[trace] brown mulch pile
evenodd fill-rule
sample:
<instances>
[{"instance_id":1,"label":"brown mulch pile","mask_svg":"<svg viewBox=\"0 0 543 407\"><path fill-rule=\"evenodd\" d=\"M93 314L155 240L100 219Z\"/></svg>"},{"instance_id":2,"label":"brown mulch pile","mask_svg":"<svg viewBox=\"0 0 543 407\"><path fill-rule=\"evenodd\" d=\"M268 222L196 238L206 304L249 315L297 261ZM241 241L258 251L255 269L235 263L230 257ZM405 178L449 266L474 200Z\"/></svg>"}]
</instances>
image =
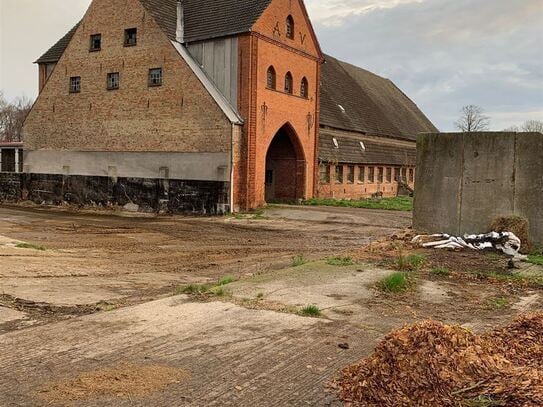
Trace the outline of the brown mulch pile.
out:
<instances>
[{"instance_id":1,"label":"brown mulch pile","mask_svg":"<svg viewBox=\"0 0 543 407\"><path fill-rule=\"evenodd\" d=\"M457 326L450 326L434 321L428 321L405 327L389 334L377 347L372 356L344 369L331 386L337 390L339 397L349 405L366 406L468 406L471 401L481 397L494 402L490 405L523 406L543 406L543 312L521 316L510 325L483 335L477 335Z\"/></svg>"},{"instance_id":2,"label":"brown mulch pile","mask_svg":"<svg viewBox=\"0 0 543 407\"><path fill-rule=\"evenodd\" d=\"M126 399L144 396L173 384L189 379L190 375L184 370L161 365L137 365L125 363L114 367L105 368L80 374L74 378L67 379L47 385L38 390L37 397L50 403L55 402L66 402L80 400L88 400L100 397L114 397Z\"/></svg>"}]
</instances>

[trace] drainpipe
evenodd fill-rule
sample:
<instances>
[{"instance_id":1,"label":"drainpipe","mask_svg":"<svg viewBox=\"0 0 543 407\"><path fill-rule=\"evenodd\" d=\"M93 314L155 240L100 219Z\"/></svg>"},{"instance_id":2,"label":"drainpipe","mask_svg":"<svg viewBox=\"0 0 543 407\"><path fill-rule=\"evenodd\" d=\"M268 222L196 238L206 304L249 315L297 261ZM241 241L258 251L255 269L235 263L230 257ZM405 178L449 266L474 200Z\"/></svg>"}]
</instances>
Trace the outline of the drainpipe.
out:
<instances>
[{"instance_id":1,"label":"drainpipe","mask_svg":"<svg viewBox=\"0 0 543 407\"><path fill-rule=\"evenodd\" d=\"M231 138L231 143L230 176L230 188L229 201L230 199L229 205L230 213L234 213L233 203L234 205L234 136L236 127L236 123L232 123Z\"/></svg>"},{"instance_id":2,"label":"drainpipe","mask_svg":"<svg viewBox=\"0 0 543 407\"><path fill-rule=\"evenodd\" d=\"M184 44L185 40L184 39L184 8L183 1L181 0L177 0L177 18L176 37L176 41L179 43Z\"/></svg>"}]
</instances>

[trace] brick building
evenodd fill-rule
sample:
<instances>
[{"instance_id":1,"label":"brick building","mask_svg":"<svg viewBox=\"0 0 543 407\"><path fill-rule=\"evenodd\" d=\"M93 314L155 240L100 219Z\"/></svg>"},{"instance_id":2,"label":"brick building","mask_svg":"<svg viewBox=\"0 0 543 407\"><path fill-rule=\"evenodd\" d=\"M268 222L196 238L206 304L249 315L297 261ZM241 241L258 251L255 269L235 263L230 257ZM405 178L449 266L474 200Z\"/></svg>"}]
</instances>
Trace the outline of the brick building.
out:
<instances>
[{"instance_id":1,"label":"brick building","mask_svg":"<svg viewBox=\"0 0 543 407\"><path fill-rule=\"evenodd\" d=\"M38 60L40 94L24 125L25 148L24 187L31 200L56 202L65 200L80 203L134 203L144 208L199 213L215 213L256 207L272 200L297 200L317 195L358 196L362 193L334 183L326 184L326 171L322 170L320 183L318 161L333 168L327 175L335 179L336 164L345 165L349 182L351 162L344 153L348 140L365 141L368 151L356 164L395 164L407 168L411 162L400 158L414 154L414 137L417 132L435 130L426 119L420 126L405 127L400 117L395 128L360 125L358 115L367 113L361 105L372 101L360 100L377 95L385 105L392 94L402 95L404 104L422 117L422 113L395 86L385 97L364 88L380 81L365 83L354 75L337 74L336 65L347 72L347 65L323 56L302 0L118 0L93 0L83 19ZM374 145L379 147L381 163L367 157L374 153ZM341 96L342 87L351 88ZM339 145L329 149L329 141ZM318 138L321 131L320 156Z\"/></svg>"}]
</instances>

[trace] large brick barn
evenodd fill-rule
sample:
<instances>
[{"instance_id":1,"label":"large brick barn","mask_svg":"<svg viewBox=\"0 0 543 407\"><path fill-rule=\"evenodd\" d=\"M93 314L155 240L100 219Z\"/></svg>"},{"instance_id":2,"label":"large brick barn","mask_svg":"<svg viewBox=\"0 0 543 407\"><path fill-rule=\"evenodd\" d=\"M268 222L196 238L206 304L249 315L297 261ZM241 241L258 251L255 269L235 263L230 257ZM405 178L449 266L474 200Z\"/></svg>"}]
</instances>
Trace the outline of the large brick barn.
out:
<instances>
[{"instance_id":1,"label":"large brick barn","mask_svg":"<svg viewBox=\"0 0 543 407\"><path fill-rule=\"evenodd\" d=\"M398 179L413 180L416 133L436 130L414 103L389 81L323 54L302 0L94 0L82 20L38 60L40 94L24 125L24 190L30 200L55 202L136 204L141 208L176 212L215 213L252 208L271 201L292 201L318 196L361 198L379 192L389 196L396 193Z\"/></svg>"}]
</instances>

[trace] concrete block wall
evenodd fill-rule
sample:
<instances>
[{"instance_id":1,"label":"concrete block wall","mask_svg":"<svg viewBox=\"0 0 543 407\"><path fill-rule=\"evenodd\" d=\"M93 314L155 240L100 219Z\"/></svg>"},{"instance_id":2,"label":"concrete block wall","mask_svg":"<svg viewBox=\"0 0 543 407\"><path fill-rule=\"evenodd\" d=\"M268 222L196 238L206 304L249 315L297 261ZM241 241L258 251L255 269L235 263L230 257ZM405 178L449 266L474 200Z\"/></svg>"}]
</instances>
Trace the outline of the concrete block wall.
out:
<instances>
[{"instance_id":1,"label":"concrete block wall","mask_svg":"<svg viewBox=\"0 0 543 407\"><path fill-rule=\"evenodd\" d=\"M431 134L420 135L417 142L417 164L414 211L414 229L434 233L462 234L467 233L483 233L489 231L489 224L498 216L518 215L527 218L530 224L530 239L537 245L543 247L543 133L508 133L486 132L484 133L465 133Z\"/></svg>"}]
</instances>

